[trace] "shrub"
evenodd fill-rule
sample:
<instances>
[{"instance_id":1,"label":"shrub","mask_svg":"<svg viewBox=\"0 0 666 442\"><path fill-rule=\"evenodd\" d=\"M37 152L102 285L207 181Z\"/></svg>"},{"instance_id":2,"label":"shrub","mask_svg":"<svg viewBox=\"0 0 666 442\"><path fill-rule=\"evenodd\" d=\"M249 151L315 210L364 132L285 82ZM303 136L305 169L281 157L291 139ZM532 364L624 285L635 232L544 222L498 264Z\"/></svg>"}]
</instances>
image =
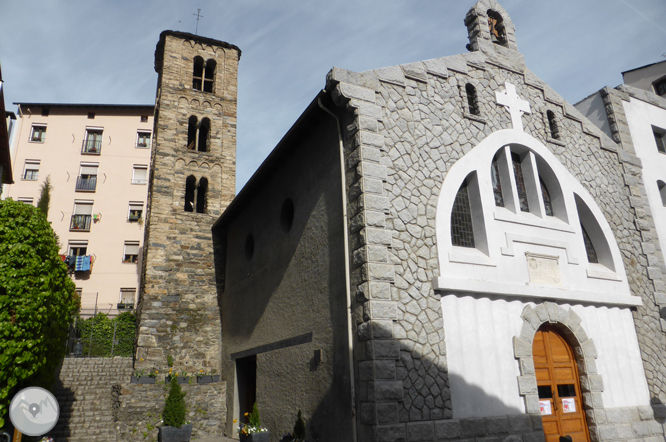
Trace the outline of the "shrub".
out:
<instances>
[{"instance_id":1,"label":"shrub","mask_svg":"<svg viewBox=\"0 0 666 442\"><path fill-rule=\"evenodd\" d=\"M79 310L79 300L75 292L75 286L67 274L67 269L59 255L55 235L45 216L35 207L9 199L0 202L0 429L3 425L9 403L15 393L24 387L37 385L49 389L54 381L55 369L64 355L69 328Z\"/></svg>"},{"instance_id":2,"label":"shrub","mask_svg":"<svg viewBox=\"0 0 666 442\"><path fill-rule=\"evenodd\" d=\"M104 313L99 313L93 317L77 321L77 336L80 338L83 345L83 354L88 356L89 350L92 357L110 357L113 349L113 356L132 356L133 354L135 333L136 329L136 316L131 312L124 312L112 319ZM115 338L117 343L113 346L114 328L115 326Z\"/></svg>"},{"instance_id":3,"label":"shrub","mask_svg":"<svg viewBox=\"0 0 666 442\"><path fill-rule=\"evenodd\" d=\"M251 413L250 413L248 418L249 424L252 427L258 428L261 426L260 421L260 417L258 409L256 403L254 403L252 409Z\"/></svg>"},{"instance_id":4,"label":"shrub","mask_svg":"<svg viewBox=\"0 0 666 442\"><path fill-rule=\"evenodd\" d=\"M186 407L184 399L185 394L182 390L180 385L178 384L176 376L172 376L170 384L170 390L165 405L162 416L163 418L163 425L172 427L181 428L185 423Z\"/></svg>"}]
</instances>

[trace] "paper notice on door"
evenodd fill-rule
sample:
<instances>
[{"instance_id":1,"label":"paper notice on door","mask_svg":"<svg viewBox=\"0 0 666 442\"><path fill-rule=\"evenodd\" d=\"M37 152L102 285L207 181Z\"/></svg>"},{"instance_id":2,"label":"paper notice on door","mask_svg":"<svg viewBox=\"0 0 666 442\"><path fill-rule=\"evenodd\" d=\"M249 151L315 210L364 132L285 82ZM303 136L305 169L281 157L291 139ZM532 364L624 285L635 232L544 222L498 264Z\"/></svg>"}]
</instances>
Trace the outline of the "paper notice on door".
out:
<instances>
[{"instance_id":1,"label":"paper notice on door","mask_svg":"<svg viewBox=\"0 0 666 442\"><path fill-rule=\"evenodd\" d=\"M562 398L562 402L563 412L566 413L571 413L576 412L575 399L576 398Z\"/></svg>"},{"instance_id":2,"label":"paper notice on door","mask_svg":"<svg viewBox=\"0 0 666 442\"><path fill-rule=\"evenodd\" d=\"M551 415L552 413L551 406L551 402L548 400L542 400L538 402L541 404L540 405L540 409L541 415Z\"/></svg>"}]
</instances>

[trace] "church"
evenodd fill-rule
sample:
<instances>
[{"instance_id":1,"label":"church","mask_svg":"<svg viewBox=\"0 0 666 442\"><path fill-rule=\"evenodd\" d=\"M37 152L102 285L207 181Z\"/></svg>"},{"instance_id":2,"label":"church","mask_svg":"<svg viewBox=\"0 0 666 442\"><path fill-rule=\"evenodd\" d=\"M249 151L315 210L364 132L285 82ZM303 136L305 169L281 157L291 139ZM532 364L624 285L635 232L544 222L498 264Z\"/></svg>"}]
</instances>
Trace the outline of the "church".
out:
<instances>
[{"instance_id":1,"label":"church","mask_svg":"<svg viewBox=\"0 0 666 442\"><path fill-rule=\"evenodd\" d=\"M168 354L179 364L199 360L220 372L227 389L220 390L225 432L236 437L236 423L256 401L274 442L291 429L299 409L306 419L308 441L557 441L564 435L575 441L663 441L666 415L666 336L662 330L659 303L665 295L664 260L641 180L641 161L602 131L528 69L518 47L515 28L507 12L494 0L479 0L463 18L470 39L467 53L361 72L332 68L322 89L238 195L234 196L236 70L241 50L226 43L173 31L161 37L156 64L159 74L153 160L136 365L163 364ZM206 80L212 97L202 100L179 90L186 84L206 93ZM190 251L179 234L201 236L201 243ZM206 244L206 229L212 228L212 243Z\"/></svg>"}]
</instances>

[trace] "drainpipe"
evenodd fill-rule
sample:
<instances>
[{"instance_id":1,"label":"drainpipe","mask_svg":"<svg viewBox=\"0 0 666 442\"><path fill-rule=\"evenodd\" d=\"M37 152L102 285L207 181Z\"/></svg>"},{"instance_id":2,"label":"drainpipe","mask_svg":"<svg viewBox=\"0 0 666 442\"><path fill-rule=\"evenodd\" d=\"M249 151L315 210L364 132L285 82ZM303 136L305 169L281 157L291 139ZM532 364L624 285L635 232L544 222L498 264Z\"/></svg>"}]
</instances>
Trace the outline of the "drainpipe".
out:
<instances>
[{"instance_id":1,"label":"drainpipe","mask_svg":"<svg viewBox=\"0 0 666 442\"><path fill-rule=\"evenodd\" d=\"M357 442L356 417L355 386L354 366L352 316L352 305L350 289L350 272L349 251L348 228L347 199L346 183L344 159L344 148L341 127L339 119L336 115L322 104L320 96L318 102L319 107L334 118L336 122L338 136L341 173L342 206L344 227L343 232L344 257L345 275L345 287L347 307L348 327L347 326L348 342L348 349L351 395L352 422L353 442ZM328 92L324 89L322 89L322 95Z\"/></svg>"}]
</instances>

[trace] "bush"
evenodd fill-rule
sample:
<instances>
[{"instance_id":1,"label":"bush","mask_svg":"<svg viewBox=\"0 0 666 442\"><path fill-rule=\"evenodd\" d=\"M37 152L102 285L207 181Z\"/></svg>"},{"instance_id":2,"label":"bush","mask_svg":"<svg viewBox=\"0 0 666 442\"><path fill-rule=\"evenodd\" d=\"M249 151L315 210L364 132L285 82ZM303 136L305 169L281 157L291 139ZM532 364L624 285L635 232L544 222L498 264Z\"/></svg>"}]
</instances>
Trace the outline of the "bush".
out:
<instances>
[{"instance_id":1,"label":"bush","mask_svg":"<svg viewBox=\"0 0 666 442\"><path fill-rule=\"evenodd\" d=\"M90 349L90 355L96 357L110 357L113 348L113 356L125 356L129 357L133 355L135 333L136 329L136 316L131 312L125 312L111 319L104 313L99 313L93 317L78 321L77 326L77 336L80 338L83 345L83 355L87 356ZM114 327L115 325L115 337L117 344L113 345ZM91 338L91 328L92 330L92 341Z\"/></svg>"},{"instance_id":2,"label":"bush","mask_svg":"<svg viewBox=\"0 0 666 442\"><path fill-rule=\"evenodd\" d=\"M176 376L172 376L170 384L170 390L165 405L162 416L163 418L163 425L172 427L181 428L185 423L186 408L184 398L185 394L182 390L180 385L178 384Z\"/></svg>"},{"instance_id":3,"label":"bush","mask_svg":"<svg viewBox=\"0 0 666 442\"><path fill-rule=\"evenodd\" d=\"M54 381L55 370L65 353L69 327L79 310L79 300L75 292L75 286L67 274L67 269L59 255L55 235L45 216L35 207L9 199L0 202L0 429L4 425L9 403L14 393L27 386L40 386L49 389Z\"/></svg>"}]
</instances>

